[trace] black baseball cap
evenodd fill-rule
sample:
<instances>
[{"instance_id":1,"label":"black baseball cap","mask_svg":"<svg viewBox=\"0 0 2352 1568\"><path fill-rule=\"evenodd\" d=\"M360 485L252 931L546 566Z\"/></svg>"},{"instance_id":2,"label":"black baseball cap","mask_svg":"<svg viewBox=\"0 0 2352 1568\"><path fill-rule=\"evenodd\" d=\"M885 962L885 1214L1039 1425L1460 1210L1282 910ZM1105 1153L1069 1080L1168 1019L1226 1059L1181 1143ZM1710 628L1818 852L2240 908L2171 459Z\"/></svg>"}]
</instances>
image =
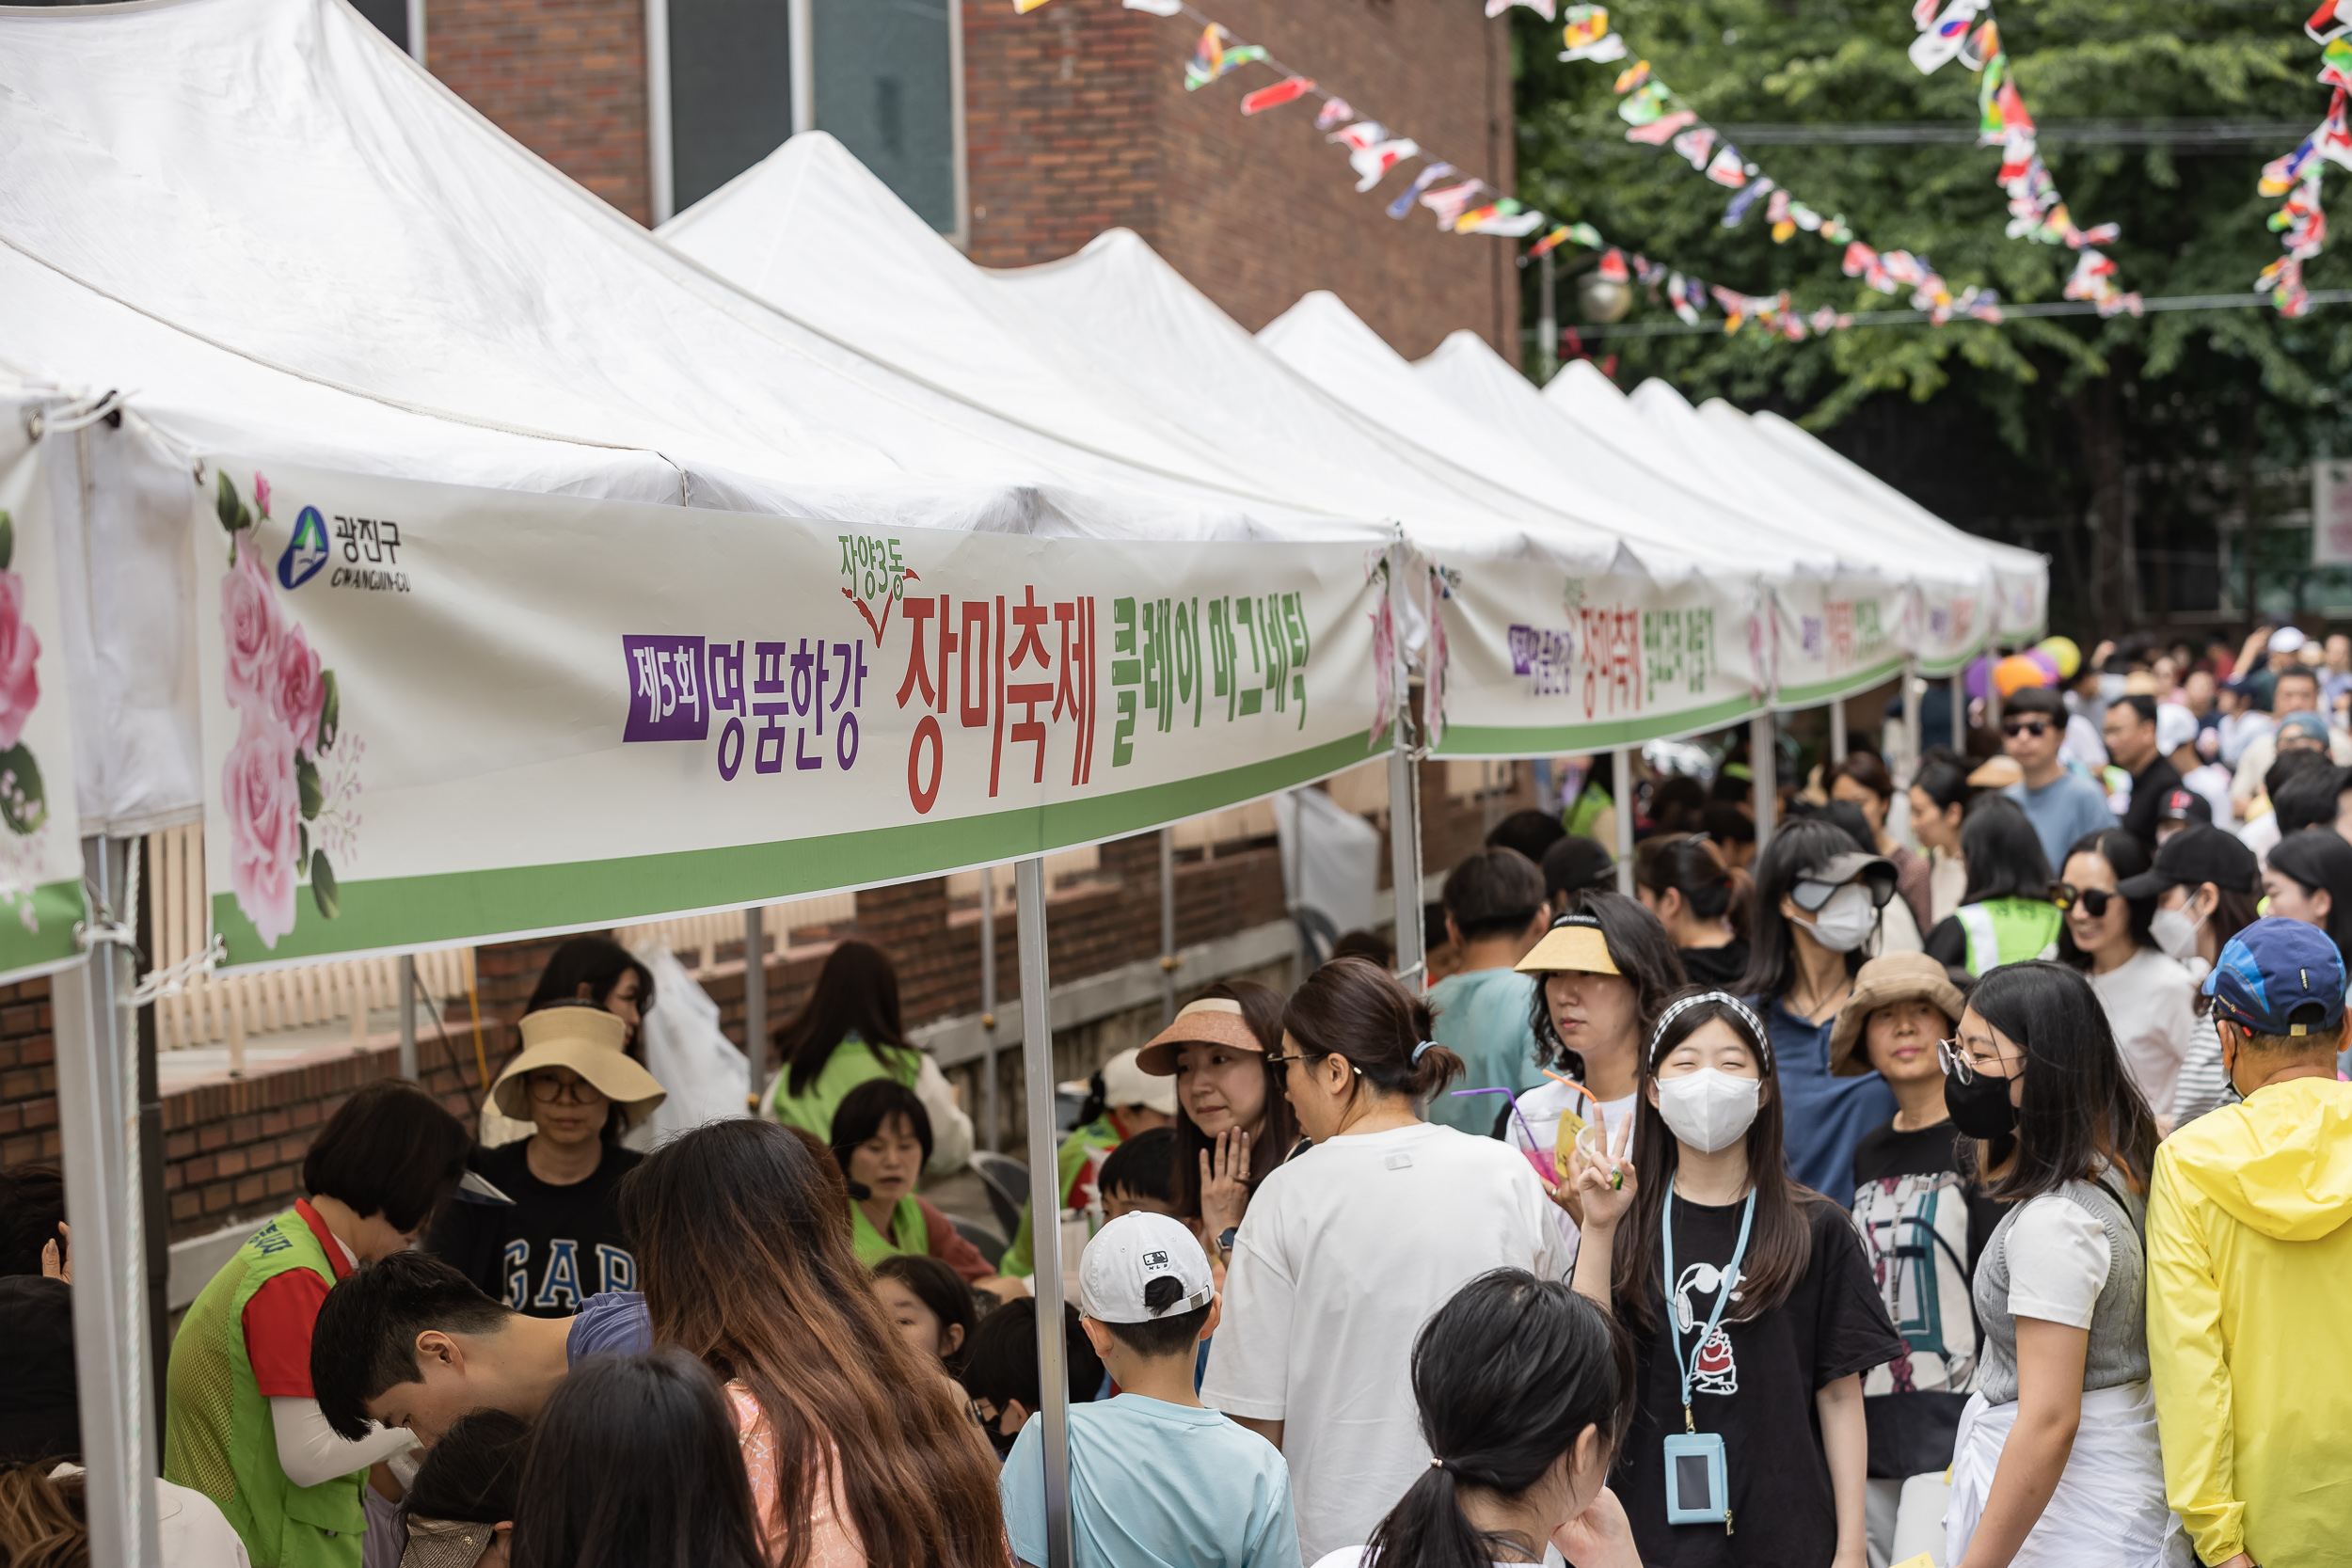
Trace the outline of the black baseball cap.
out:
<instances>
[{"instance_id":1,"label":"black baseball cap","mask_svg":"<svg viewBox=\"0 0 2352 1568\"><path fill-rule=\"evenodd\" d=\"M2159 820L2177 820L2201 826L2210 826L2212 822L2211 803L2195 791L2185 788L2176 788L2165 793L2156 811Z\"/></svg>"},{"instance_id":2,"label":"black baseball cap","mask_svg":"<svg viewBox=\"0 0 2352 1568\"><path fill-rule=\"evenodd\" d=\"M2157 847L2152 870L2121 881L2116 892L2127 900L2150 897L2176 885L2196 885L2210 881L2223 889L2250 893L2260 893L2260 868L2254 853L2232 834L2209 826L2190 825L2168 838Z\"/></svg>"}]
</instances>

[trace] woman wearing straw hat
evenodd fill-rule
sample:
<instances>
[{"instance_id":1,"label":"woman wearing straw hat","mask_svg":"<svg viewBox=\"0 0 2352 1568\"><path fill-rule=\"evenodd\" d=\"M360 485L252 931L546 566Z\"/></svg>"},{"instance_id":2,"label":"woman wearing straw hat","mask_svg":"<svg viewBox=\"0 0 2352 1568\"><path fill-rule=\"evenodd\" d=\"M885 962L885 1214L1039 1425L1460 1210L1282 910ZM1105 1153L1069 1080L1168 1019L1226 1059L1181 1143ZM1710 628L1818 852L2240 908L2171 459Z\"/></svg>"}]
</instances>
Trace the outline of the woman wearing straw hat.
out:
<instances>
[{"instance_id":1,"label":"woman wearing straw hat","mask_svg":"<svg viewBox=\"0 0 2352 1568\"><path fill-rule=\"evenodd\" d=\"M1279 1051L1284 993L1256 981L1216 981L1184 1006L1168 1026L1140 1049L1136 1064L1144 1073L1176 1080L1176 1161L1173 1177L1176 1216L1195 1226L1217 1258L1226 1258L1256 1185L1294 1152L1301 1139L1295 1117L1283 1092L1282 1069L1266 1065Z\"/></svg>"},{"instance_id":2,"label":"woman wearing straw hat","mask_svg":"<svg viewBox=\"0 0 2352 1568\"><path fill-rule=\"evenodd\" d=\"M558 1004L526 1015L519 1023L524 1047L493 1085L489 1100L501 1113L533 1125L530 1138L474 1153L470 1167L512 1203L452 1202L435 1228L431 1246L493 1298L528 1316L557 1317L574 1314L592 1294L637 1289L637 1264L614 1213L615 1184L644 1157L619 1146L621 1132L648 1116L667 1096L645 1068L626 1053L628 1027L622 1018L592 1003Z\"/></svg>"}]
</instances>

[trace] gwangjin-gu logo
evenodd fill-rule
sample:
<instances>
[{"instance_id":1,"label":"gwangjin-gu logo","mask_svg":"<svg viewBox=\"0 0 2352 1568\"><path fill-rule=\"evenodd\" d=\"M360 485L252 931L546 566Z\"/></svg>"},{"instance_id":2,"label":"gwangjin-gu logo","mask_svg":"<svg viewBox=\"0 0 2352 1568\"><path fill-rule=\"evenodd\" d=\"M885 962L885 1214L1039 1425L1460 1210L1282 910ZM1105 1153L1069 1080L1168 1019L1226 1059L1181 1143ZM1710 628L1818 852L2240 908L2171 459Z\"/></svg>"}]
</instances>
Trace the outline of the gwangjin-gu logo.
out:
<instances>
[{"instance_id":1,"label":"gwangjin-gu logo","mask_svg":"<svg viewBox=\"0 0 2352 1568\"><path fill-rule=\"evenodd\" d=\"M299 514L289 542L278 563L277 575L282 588L290 592L304 583L324 566L330 555L322 515L315 507L305 506Z\"/></svg>"}]
</instances>

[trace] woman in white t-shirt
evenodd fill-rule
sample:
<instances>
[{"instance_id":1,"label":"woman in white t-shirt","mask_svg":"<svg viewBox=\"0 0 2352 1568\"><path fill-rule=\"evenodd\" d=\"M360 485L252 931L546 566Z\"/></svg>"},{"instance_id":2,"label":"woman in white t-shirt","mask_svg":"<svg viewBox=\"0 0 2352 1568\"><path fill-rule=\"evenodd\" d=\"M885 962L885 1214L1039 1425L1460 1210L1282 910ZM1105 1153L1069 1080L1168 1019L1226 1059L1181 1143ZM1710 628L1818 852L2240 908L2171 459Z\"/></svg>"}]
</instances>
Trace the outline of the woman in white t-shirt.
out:
<instances>
[{"instance_id":1,"label":"woman in white t-shirt","mask_svg":"<svg viewBox=\"0 0 2352 1568\"><path fill-rule=\"evenodd\" d=\"M1635 1375L1629 1342L1602 1307L1565 1286L1516 1270L1498 1270L1466 1284L1423 1327L1413 1347L1411 1383L1422 1433L1434 1456L1363 1545L1343 1546L1311 1568L1472 1568L1492 1562L1562 1563L1564 1546L1579 1568L1641 1568L1624 1511L1605 1483L1614 1449L1631 1417Z\"/></svg>"},{"instance_id":2,"label":"woman in white t-shirt","mask_svg":"<svg viewBox=\"0 0 2352 1568\"><path fill-rule=\"evenodd\" d=\"M1430 1009L1375 964L1349 957L1324 964L1290 1000L1279 1058L1287 1098L1313 1148L1266 1176L1239 1227L1227 1275L1223 1321L1212 1345L1200 1399L1280 1447L1289 1464L1303 1557L1310 1560L1365 1538L1432 1458L1416 1420L1410 1378L1411 1347L1420 1326L1467 1281L1497 1268L1518 1268L1553 1280L1568 1272L1549 1197L1527 1159L1501 1143L1422 1121L1415 1107L1462 1070L1460 1059L1430 1040Z\"/></svg>"},{"instance_id":3,"label":"woman in white t-shirt","mask_svg":"<svg viewBox=\"0 0 2352 1568\"><path fill-rule=\"evenodd\" d=\"M2151 1384L2146 1323L2145 1198L2158 1136L2153 1117L2124 1070L2102 1008L2078 972L2053 962L2028 961L1993 969L1972 991L1955 1040L1943 1048L1947 1101L1957 1131L1972 1139L1987 1198L2012 1205L1987 1243L1974 1271L1973 1304L1983 1329L1977 1386L1958 1427L1945 1523L1948 1568L2189 1568L2189 1540L2168 1505Z\"/></svg>"},{"instance_id":4,"label":"woman in white t-shirt","mask_svg":"<svg viewBox=\"0 0 2352 1568\"><path fill-rule=\"evenodd\" d=\"M2196 1027L2196 989L2186 969L2158 949L2151 931L2157 903L2153 895L2127 901L2118 891L2122 880L2147 873L2151 862L2135 837L2120 828L2088 832L2071 847L2060 871L2065 915L2058 944L2058 959L2086 974L2108 1022L2125 1070L2148 1105L2168 1111Z\"/></svg>"}]
</instances>

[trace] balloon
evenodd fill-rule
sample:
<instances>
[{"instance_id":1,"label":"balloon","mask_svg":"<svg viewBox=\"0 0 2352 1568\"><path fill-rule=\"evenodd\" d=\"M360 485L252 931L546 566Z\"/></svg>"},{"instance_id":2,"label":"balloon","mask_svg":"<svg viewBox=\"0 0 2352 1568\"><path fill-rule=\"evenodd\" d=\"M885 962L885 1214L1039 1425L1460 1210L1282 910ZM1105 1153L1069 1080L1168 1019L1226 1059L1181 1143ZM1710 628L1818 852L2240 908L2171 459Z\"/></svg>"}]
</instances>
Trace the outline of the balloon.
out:
<instances>
[{"instance_id":1,"label":"balloon","mask_svg":"<svg viewBox=\"0 0 2352 1568\"><path fill-rule=\"evenodd\" d=\"M1990 687L1991 664L1989 656L1981 656L1966 666L1963 677L1964 689L1970 698L1983 700L1989 696Z\"/></svg>"},{"instance_id":2,"label":"balloon","mask_svg":"<svg viewBox=\"0 0 2352 1568\"><path fill-rule=\"evenodd\" d=\"M2081 668L2082 657L2079 647L2071 639L2055 635L2037 645L2037 651L2047 653L2054 660L2059 681L2071 681Z\"/></svg>"},{"instance_id":3,"label":"balloon","mask_svg":"<svg viewBox=\"0 0 2352 1568\"><path fill-rule=\"evenodd\" d=\"M2045 676L2044 685L2055 686L2061 684L2063 678L2060 672L2060 665L2055 656L2040 647L2028 650L2022 656L2035 663L2037 667L2042 670Z\"/></svg>"},{"instance_id":4,"label":"balloon","mask_svg":"<svg viewBox=\"0 0 2352 1568\"><path fill-rule=\"evenodd\" d=\"M2023 655L2013 655L2002 659L1993 672L1993 679L2005 699L2021 689L2042 687L2046 680L2045 672L2032 659Z\"/></svg>"}]
</instances>

